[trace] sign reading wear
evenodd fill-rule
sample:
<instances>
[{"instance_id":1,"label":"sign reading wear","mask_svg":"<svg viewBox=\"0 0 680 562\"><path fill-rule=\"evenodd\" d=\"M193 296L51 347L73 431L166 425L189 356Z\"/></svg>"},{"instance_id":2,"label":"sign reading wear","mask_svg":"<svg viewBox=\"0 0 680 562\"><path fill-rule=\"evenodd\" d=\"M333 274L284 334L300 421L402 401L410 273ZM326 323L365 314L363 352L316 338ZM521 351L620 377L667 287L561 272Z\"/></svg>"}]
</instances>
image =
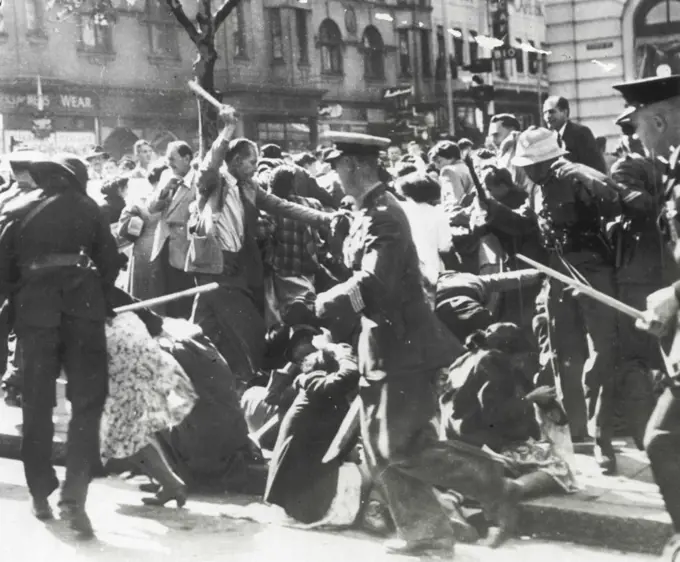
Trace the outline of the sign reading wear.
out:
<instances>
[{"instance_id":1,"label":"sign reading wear","mask_svg":"<svg viewBox=\"0 0 680 562\"><path fill-rule=\"evenodd\" d=\"M48 109L54 113L85 115L93 115L99 110L99 98L94 93L90 94L74 93L66 90L62 92L48 91L42 95L42 104L44 109ZM0 112L33 111L40 107L37 93L22 93L10 91L0 91Z\"/></svg>"}]
</instances>

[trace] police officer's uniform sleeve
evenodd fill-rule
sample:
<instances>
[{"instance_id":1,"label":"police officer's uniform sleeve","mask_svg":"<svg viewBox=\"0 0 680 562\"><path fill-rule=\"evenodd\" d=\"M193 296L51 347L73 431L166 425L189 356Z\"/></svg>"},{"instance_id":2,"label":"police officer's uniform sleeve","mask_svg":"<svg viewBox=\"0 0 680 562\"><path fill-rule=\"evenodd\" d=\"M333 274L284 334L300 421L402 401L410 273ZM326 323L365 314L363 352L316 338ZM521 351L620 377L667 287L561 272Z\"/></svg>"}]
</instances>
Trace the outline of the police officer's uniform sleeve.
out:
<instances>
[{"instance_id":1,"label":"police officer's uniform sleeve","mask_svg":"<svg viewBox=\"0 0 680 562\"><path fill-rule=\"evenodd\" d=\"M91 259L95 264L105 287L113 287L122 266L124 262L124 258L119 254L116 242L106 221L102 213L97 209L93 247Z\"/></svg>"},{"instance_id":2,"label":"police officer's uniform sleeve","mask_svg":"<svg viewBox=\"0 0 680 562\"><path fill-rule=\"evenodd\" d=\"M396 299L396 293L399 289L405 256L403 240L410 233L404 232L399 222L387 208L381 208L373 212L368 227L360 267L351 278L327 291L318 297L317 308L320 317L342 316L342 308L349 306L356 314L368 308L368 312L382 310Z\"/></svg>"}]
</instances>

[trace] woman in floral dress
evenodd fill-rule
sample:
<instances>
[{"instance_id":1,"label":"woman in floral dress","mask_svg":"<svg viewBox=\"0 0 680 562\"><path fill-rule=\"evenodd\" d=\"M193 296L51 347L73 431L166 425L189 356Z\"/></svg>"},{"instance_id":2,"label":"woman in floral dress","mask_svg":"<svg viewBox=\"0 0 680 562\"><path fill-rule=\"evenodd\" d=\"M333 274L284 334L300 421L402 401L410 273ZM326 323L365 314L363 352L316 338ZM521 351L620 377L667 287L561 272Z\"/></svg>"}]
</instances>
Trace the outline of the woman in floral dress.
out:
<instances>
[{"instance_id":1,"label":"woman in floral dress","mask_svg":"<svg viewBox=\"0 0 680 562\"><path fill-rule=\"evenodd\" d=\"M127 459L138 465L142 470L161 484L162 488L155 497L143 498L146 505L163 505L174 498L179 508L186 502L186 486L170 466L156 437L157 432L179 425L194 407L197 397L189 378L174 358L162 348L158 341L164 337L159 316L148 314L145 318L146 324L134 311L118 314L106 327L107 336L109 379L109 393L101 420L100 439L101 456L104 462L113 459ZM158 335L158 339L152 337L150 331Z\"/></svg>"}]
</instances>

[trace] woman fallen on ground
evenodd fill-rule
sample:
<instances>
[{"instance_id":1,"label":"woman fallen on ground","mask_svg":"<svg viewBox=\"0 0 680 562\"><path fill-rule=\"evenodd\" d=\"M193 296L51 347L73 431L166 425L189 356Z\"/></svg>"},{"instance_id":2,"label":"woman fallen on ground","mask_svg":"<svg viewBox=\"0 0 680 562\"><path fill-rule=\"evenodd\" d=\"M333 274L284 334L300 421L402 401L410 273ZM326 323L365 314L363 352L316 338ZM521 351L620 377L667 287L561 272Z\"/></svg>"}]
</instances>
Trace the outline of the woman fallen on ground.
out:
<instances>
[{"instance_id":1,"label":"woman fallen on ground","mask_svg":"<svg viewBox=\"0 0 680 562\"><path fill-rule=\"evenodd\" d=\"M517 326L510 323L498 323L468 338L468 351L452 365L442 390L442 436L485 449L496 456L521 486L524 497L571 491L575 490L575 480L567 461L572 452L566 416L555 396L555 388L543 386L535 387L532 380L536 370L536 351Z\"/></svg>"}]
</instances>

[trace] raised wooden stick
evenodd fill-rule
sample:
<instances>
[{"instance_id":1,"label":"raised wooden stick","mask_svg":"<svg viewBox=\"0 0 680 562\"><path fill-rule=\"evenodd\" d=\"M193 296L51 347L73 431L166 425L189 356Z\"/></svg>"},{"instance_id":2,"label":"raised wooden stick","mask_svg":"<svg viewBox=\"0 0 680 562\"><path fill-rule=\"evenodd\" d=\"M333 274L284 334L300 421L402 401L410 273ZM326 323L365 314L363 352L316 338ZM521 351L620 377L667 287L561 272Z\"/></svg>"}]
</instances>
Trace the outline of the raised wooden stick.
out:
<instances>
[{"instance_id":1,"label":"raised wooden stick","mask_svg":"<svg viewBox=\"0 0 680 562\"><path fill-rule=\"evenodd\" d=\"M189 88L196 94L212 105L219 110L224 106L215 98L202 87L194 80L188 82Z\"/></svg>"},{"instance_id":2,"label":"raised wooden stick","mask_svg":"<svg viewBox=\"0 0 680 562\"><path fill-rule=\"evenodd\" d=\"M137 310L145 308L150 308L162 304L183 298L215 290L220 287L217 282L207 284L182 291L126 305L114 309L115 314Z\"/></svg>"},{"instance_id":3,"label":"raised wooden stick","mask_svg":"<svg viewBox=\"0 0 680 562\"><path fill-rule=\"evenodd\" d=\"M545 274L558 280L569 286L573 287L583 294L635 319L642 319L644 316L643 312L620 301L606 294L580 282L538 262L520 254L516 254L517 258Z\"/></svg>"}]
</instances>

